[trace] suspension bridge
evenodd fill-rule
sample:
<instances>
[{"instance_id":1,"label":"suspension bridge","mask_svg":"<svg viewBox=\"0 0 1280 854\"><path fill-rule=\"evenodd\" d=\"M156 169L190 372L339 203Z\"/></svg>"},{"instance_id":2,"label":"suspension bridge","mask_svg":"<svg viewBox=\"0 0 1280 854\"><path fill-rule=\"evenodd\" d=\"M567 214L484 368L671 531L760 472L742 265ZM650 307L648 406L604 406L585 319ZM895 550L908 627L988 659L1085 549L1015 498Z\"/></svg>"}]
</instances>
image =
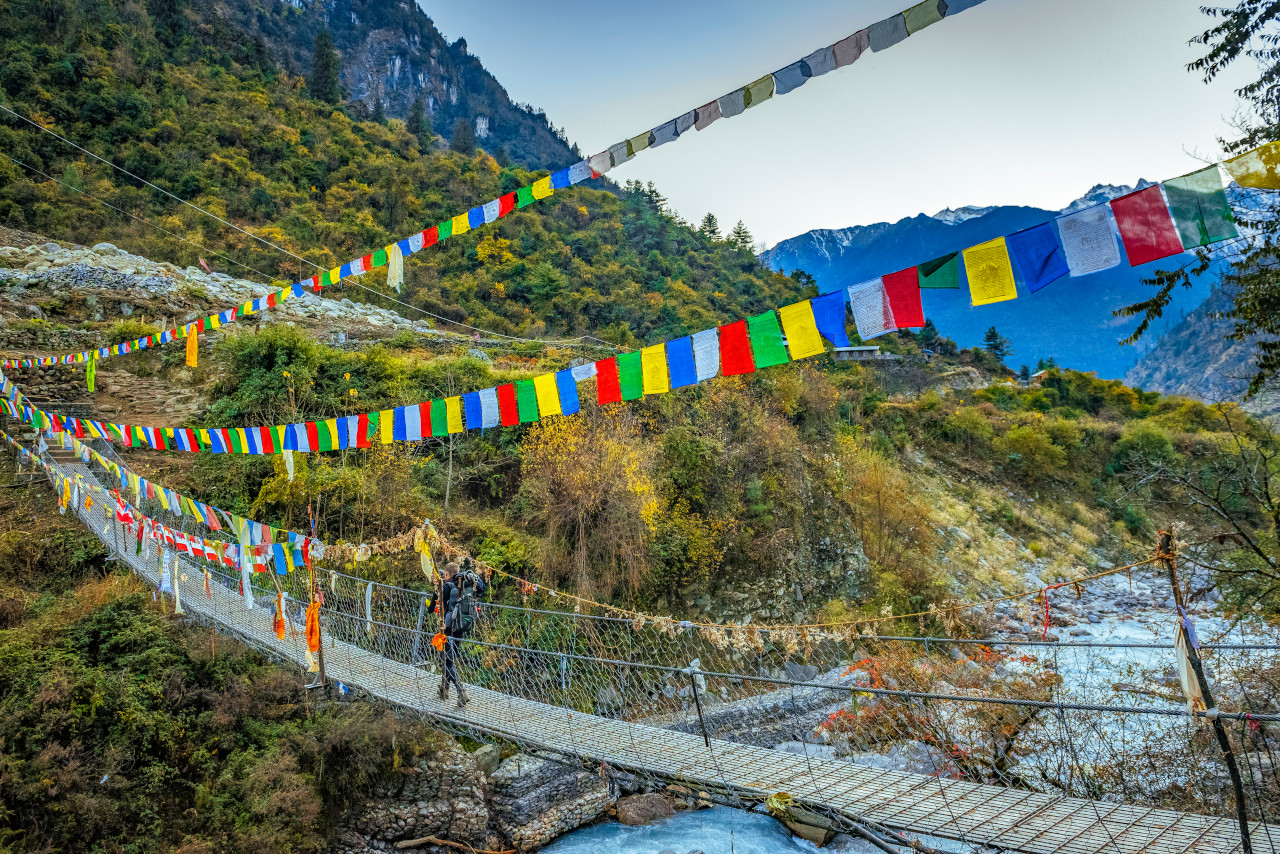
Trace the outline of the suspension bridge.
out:
<instances>
[{"instance_id":1,"label":"suspension bridge","mask_svg":"<svg viewBox=\"0 0 1280 854\"><path fill-rule=\"evenodd\" d=\"M1146 713L1161 723L1156 736L1195 742L1196 723L1175 703L1131 708L1057 700L902 691L857 683L847 644L829 637L806 641L805 649L739 650L670 626L642 638L629 620L486 605L480 629L458 658L471 701L463 709L438 697L424 593L321 570L321 584L326 584L323 651L328 677L385 702L421 714L445 728L485 740L501 740L599 769L682 786L728 803L755 805L783 791L798 805L828 817L899 834L957 841L966 847L1045 854L1190 854L1231 854L1243 847L1235 816L1201 814L1072 795L1077 776L1100 761L1101 751L1115 750L1113 731L1095 725L1091 747L1072 737L1067 715ZM253 608L240 593L239 579L174 552L172 583L179 584L184 612L282 661L303 665L307 645L298 618L310 594L300 573L282 578L294 620L284 639L274 632L269 590ZM956 757L982 746L964 735L966 710L981 704L988 717L968 722L1009 746L988 745L984 774L913 773L853 763L803 741L794 753L771 748L783 733L810 733L853 703L855 725L841 737L863 745L886 720L944 746ZM126 538L109 505L102 501L72 508L122 563L153 587L159 587L163 542ZM1021 747L1067 773L1055 784L1042 763L1038 787L1008 764L1015 737L1028 742ZM91 487L102 486L90 465L66 451L46 450L42 456L52 469ZM1253 852L1280 853L1280 826L1254 821L1251 830ZM1205 774L1206 755L1188 757L1190 779ZM864 705L884 702L876 719L857 713L860 695ZM208 567L213 579L206 592L203 580Z\"/></svg>"}]
</instances>

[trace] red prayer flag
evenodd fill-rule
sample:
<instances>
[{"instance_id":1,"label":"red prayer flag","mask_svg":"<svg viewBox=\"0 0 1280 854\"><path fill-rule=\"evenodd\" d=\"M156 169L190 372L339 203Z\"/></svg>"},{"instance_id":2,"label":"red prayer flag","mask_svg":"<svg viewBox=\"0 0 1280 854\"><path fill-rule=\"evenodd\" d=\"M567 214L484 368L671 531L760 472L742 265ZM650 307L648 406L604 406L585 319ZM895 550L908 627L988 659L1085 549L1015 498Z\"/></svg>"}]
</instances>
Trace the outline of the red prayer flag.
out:
<instances>
[{"instance_id":1,"label":"red prayer flag","mask_svg":"<svg viewBox=\"0 0 1280 854\"><path fill-rule=\"evenodd\" d=\"M719 327L720 365L722 375L729 376L750 373L756 370L745 319Z\"/></svg>"},{"instance_id":2,"label":"red prayer flag","mask_svg":"<svg viewBox=\"0 0 1280 854\"><path fill-rule=\"evenodd\" d=\"M1183 247L1159 185L1155 185L1113 200L1111 205L1131 267L1183 252Z\"/></svg>"},{"instance_id":3,"label":"red prayer flag","mask_svg":"<svg viewBox=\"0 0 1280 854\"><path fill-rule=\"evenodd\" d=\"M317 274L316 276L311 277L311 286L314 292L319 292L321 289L320 278Z\"/></svg>"},{"instance_id":4,"label":"red prayer flag","mask_svg":"<svg viewBox=\"0 0 1280 854\"><path fill-rule=\"evenodd\" d=\"M274 454L276 451L274 445L274 440L271 429L265 425L258 428L260 440L259 443L263 454Z\"/></svg>"},{"instance_id":5,"label":"red prayer flag","mask_svg":"<svg viewBox=\"0 0 1280 854\"><path fill-rule=\"evenodd\" d=\"M507 215L515 208L516 200L516 193L512 192L499 197L499 217Z\"/></svg>"},{"instance_id":6,"label":"red prayer flag","mask_svg":"<svg viewBox=\"0 0 1280 854\"><path fill-rule=\"evenodd\" d=\"M514 384L508 384L497 387L497 394L499 405L500 421L503 427L515 426L519 424L518 408L515 388Z\"/></svg>"},{"instance_id":7,"label":"red prayer flag","mask_svg":"<svg viewBox=\"0 0 1280 854\"><path fill-rule=\"evenodd\" d=\"M356 443L356 448L366 448L370 447L369 432L369 417L368 413L358 415Z\"/></svg>"},{"instance_id":8,"label":"red prayer flag","mask_svg":"<svg viewBox=\"0 0 1280 854\"><path fill-rule=\"evenodd\" d=\"M424 248L434 245L438 242L438 231L437 226L433 226L422 231L423 247Z\"/></svg>"},{"instance_id":9,"label":"red prayer flag","mask_svg":"<svg viewBox=\"0 0 1280 854\"><path fill-rule=\"evenodd\" d=\"M319 440L318 427L316 422L306 422L305 427L308 438L308 448L313 452L318 451Z\"/></svg>"},{"instance_id":10,"label":"red prayer flag","mask_svg":"<svg viewBox=\"0 0 1280 854\"><path fill-rule=\"evenodd\" d=\"M895 326L900 329L925 326L925 322L918 279L917 268L914 266L907 269L883 276L882 280L889 300Z\"/></svg>"},{"instance_id":11,"label":"red prayer flag","mask_svg":"<svg viewBox=\"0 0 1280 854\"><path fill-rule=\"evenodd\" d=\"M596 362L598 403L603 405L622 401L619 375L615 358L611 357Z\"/></svg>"},{"instance_id":12,"label":"red prayer flag","mask_svg":"<svg viewBox=\"0 0 1280 854\"><path fill-rule=\"evenodd\" d=\"M362 266L364 271L367 272L374 268L373 257L372 253L365 256L361 259Z\"/></svg>"}]
</instances>

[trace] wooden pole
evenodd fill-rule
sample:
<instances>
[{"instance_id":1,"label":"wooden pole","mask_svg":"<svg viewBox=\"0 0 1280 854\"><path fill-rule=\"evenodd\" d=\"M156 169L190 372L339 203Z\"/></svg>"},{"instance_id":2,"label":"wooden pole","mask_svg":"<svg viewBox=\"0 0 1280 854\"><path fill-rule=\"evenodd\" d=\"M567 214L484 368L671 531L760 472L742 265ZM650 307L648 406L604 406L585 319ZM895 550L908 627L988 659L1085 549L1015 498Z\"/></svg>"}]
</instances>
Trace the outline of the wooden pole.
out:
<instances>
[{"instance_id":1,"label":"wooden pole","mask_svg":"<svg viewBox=\"0 0 1280 854\"><path fill-rule=\"evenodd\" d=\"M1159 531L1157 555L1165 569L1172 588L1174 600L1178 611L1179 627L1190 664L1195 675L1208 710L1212 714L1211 723L1222 753L1233 787L1243 854L1252 854L1251 838L1248 824L1247 807L1242 781L1234 752L1224 726L1218 716L1215 702L1198 651L1187 631L1187 617L1177 575L1175 543L1171 532Z\"/></svg>"}]
</instances>

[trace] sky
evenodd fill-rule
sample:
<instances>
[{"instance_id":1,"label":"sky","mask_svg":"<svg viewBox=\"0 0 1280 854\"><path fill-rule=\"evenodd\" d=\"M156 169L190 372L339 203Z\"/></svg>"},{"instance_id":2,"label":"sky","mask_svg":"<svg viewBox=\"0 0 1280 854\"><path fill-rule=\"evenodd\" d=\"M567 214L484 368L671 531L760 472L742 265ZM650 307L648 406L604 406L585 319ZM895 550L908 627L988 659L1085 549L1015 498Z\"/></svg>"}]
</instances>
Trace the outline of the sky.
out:
<instances>
[{"instance_id":1,"label":"sky","mask_svg":"<svg viewBox=\"0 0 1280 854\"><path fill-rule=\"evenodd\" d=\"M853 65L812 80L799 89L640 156L609 173L615 181L653 181L679 215L694 224L711 211L726 232L740 218L768 246L811 229L868 224L968 205L1014 204L1060 209L1098 183L1125 184L1176 177L1215 157L1239 104L1233 93L1255 70L1242 63L1209 86L1184 66L1203 50L1186 42L1207 26L1197 0L987 0L879 53L866 53ZM556 0L418 0L447 39L462 38L515 99L541 108L588 156L685 112L902 9L904 0L682 0L650 0L644 3Z\"/></svg>"}]
</instances>

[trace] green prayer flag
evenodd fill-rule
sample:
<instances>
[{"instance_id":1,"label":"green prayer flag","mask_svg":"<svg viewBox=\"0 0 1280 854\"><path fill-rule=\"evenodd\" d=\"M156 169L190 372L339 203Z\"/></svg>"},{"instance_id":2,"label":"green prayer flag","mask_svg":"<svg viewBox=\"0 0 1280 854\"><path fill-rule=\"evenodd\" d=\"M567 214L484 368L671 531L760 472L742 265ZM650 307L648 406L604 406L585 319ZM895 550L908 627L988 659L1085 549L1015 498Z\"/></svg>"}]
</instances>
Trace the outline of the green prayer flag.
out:
<instances>
[{"instance_id":1,"label":"green prayer flag","mask_svg":"<svg viewBox=\"0 0 1280 854\"><path fill-rule=\"evenodd\" d=\"M754 361L757 369L786 363L790 361L783 339L776 312L770 310L747 319L748 333L751 344Z\"/></svg>"},{"instance_id":2,"label":"green prayer flag","mask_svg":"<svg viewBox=\"0 0 1280 854\"><path fill-rule=\"evenodd\" d=\"M537 421L539 417L536 390L533 380L520 380L515 383L516 387L518 414L520 423L528 423Z\"/></svg>"},{"instance_id":3,"label":"green prayer flag","mask_svg":"<svg viewBox=\"0 0 1280 854\"><path fill-rule=\"evenodd\" d=\"M86 366L86 372L87 392L95 392L96 362L96 357L91 356Z\"/></svg>"},{"instance_id":4,"label":"green prayer flag","mask_svg":"<svg viewBox=\"0 0 1280 854\"><path fill-rule=\"evenodd\" d=\"M1238 236L1231 210L1222 185L1217 165L1163 183L1164 188L1183 247L1189 249Z\"/></svg>"},{"instance_id":5,"label":"green prayer flag","mask_svg":"<svg viewBox=\"0 0 1280 854\"><path fill-rule=\"evenodd\" d=\"M627 401L639 399L643 396L643 379L642 352L638 350L633 352L620 354L616 357L622 400Z\"/></svg>"},{"instance_id":6,"label":"green prayer flag","mask_svg":"<svg viewBox=\"0 0 1280 854\"><path fill-rule=\"evenodd\" d=\"M516 190L516 204L517 208L522 208L536 201L533 195L532 186L524 186Z\"/></svg>"},{"instance_id":7,"label":"green prayer flag","mask_svg":"<svg viewBox=\"0 0 1280 854\"><path fill-rule=\"evenodd\" d=\"M960 288L959 273L959 253L954 252L921 264L917 266L918 282L919 288L944 289L956 289Z\"/></svg>"},{"instance_id":8,"label":"green prayer flag","mask_svg":"<svg viewBox=\"0 0 1280 854\"><path fill-rule=\"evenodd\" d=\"M227 432L232 453L244 453L245 451L239 430L235 428L229 428Z\"/></svg>"},{"instance_id":9,"label":"green prayer flag","mask_svg":"<svg viewBox=\"0 0 1280 854\"><path fill-rule=\"evenodd\" d=\"M280 453L284 448L286 426L282 425L275 425L270 428L274 446L275 453Z\"/></svg>"},{"instance_id":10,"label":"green prayer flag","mask_svg":"<svg viewBox=\"0 0 1280 854\"><path fill-rule=\"evenodd\" d=\"M373 253L372 254L372 266L376 268L377 267L385 266L388 261L385 249L380 249Z\"/></svg>"},{"instance_id":11,"label":"green prayer flag","mask_svg":"<svg viewBox=\"0 0 1280 854\"><path fill-rule=\"evenodd\" d=\"M365 439L366 438L371 444L379 442L380 418L380 411L369 412Z\"/></svg>"},{"instance_id":12,"label":"green prayer flag","mask_svg":"<svg viewBox=\"0 0 1280 854\"><path fill-rule=\"evenodd\" d=\"M316 450L321 451L330 451L335 449L333 437L329 430L329 424L325 421L316 421L317 433L317 445Z\"/></svg>"},{"instance_id":13,"label":"green prayer flag","mask_svg":"<svg viewBox=\"0 0 1280 854\"><path fill-rule=\"evenodd\" d=\"M432 401L430 409L430 434L434 437L443 437L448 435L447 418L447 406L444 399Z\"/></svg>"},{"instance_id":14,"label":"green prayer flag","mask_svg":"<svg viewBox=\"0 0 1280 854\"><path fill-rule=\"evenodd\" d=\"M442 241L452 236L453 230L453 225L452 220L446 220L437 226L438 241Z\"/></svg>"}]
</instances>

